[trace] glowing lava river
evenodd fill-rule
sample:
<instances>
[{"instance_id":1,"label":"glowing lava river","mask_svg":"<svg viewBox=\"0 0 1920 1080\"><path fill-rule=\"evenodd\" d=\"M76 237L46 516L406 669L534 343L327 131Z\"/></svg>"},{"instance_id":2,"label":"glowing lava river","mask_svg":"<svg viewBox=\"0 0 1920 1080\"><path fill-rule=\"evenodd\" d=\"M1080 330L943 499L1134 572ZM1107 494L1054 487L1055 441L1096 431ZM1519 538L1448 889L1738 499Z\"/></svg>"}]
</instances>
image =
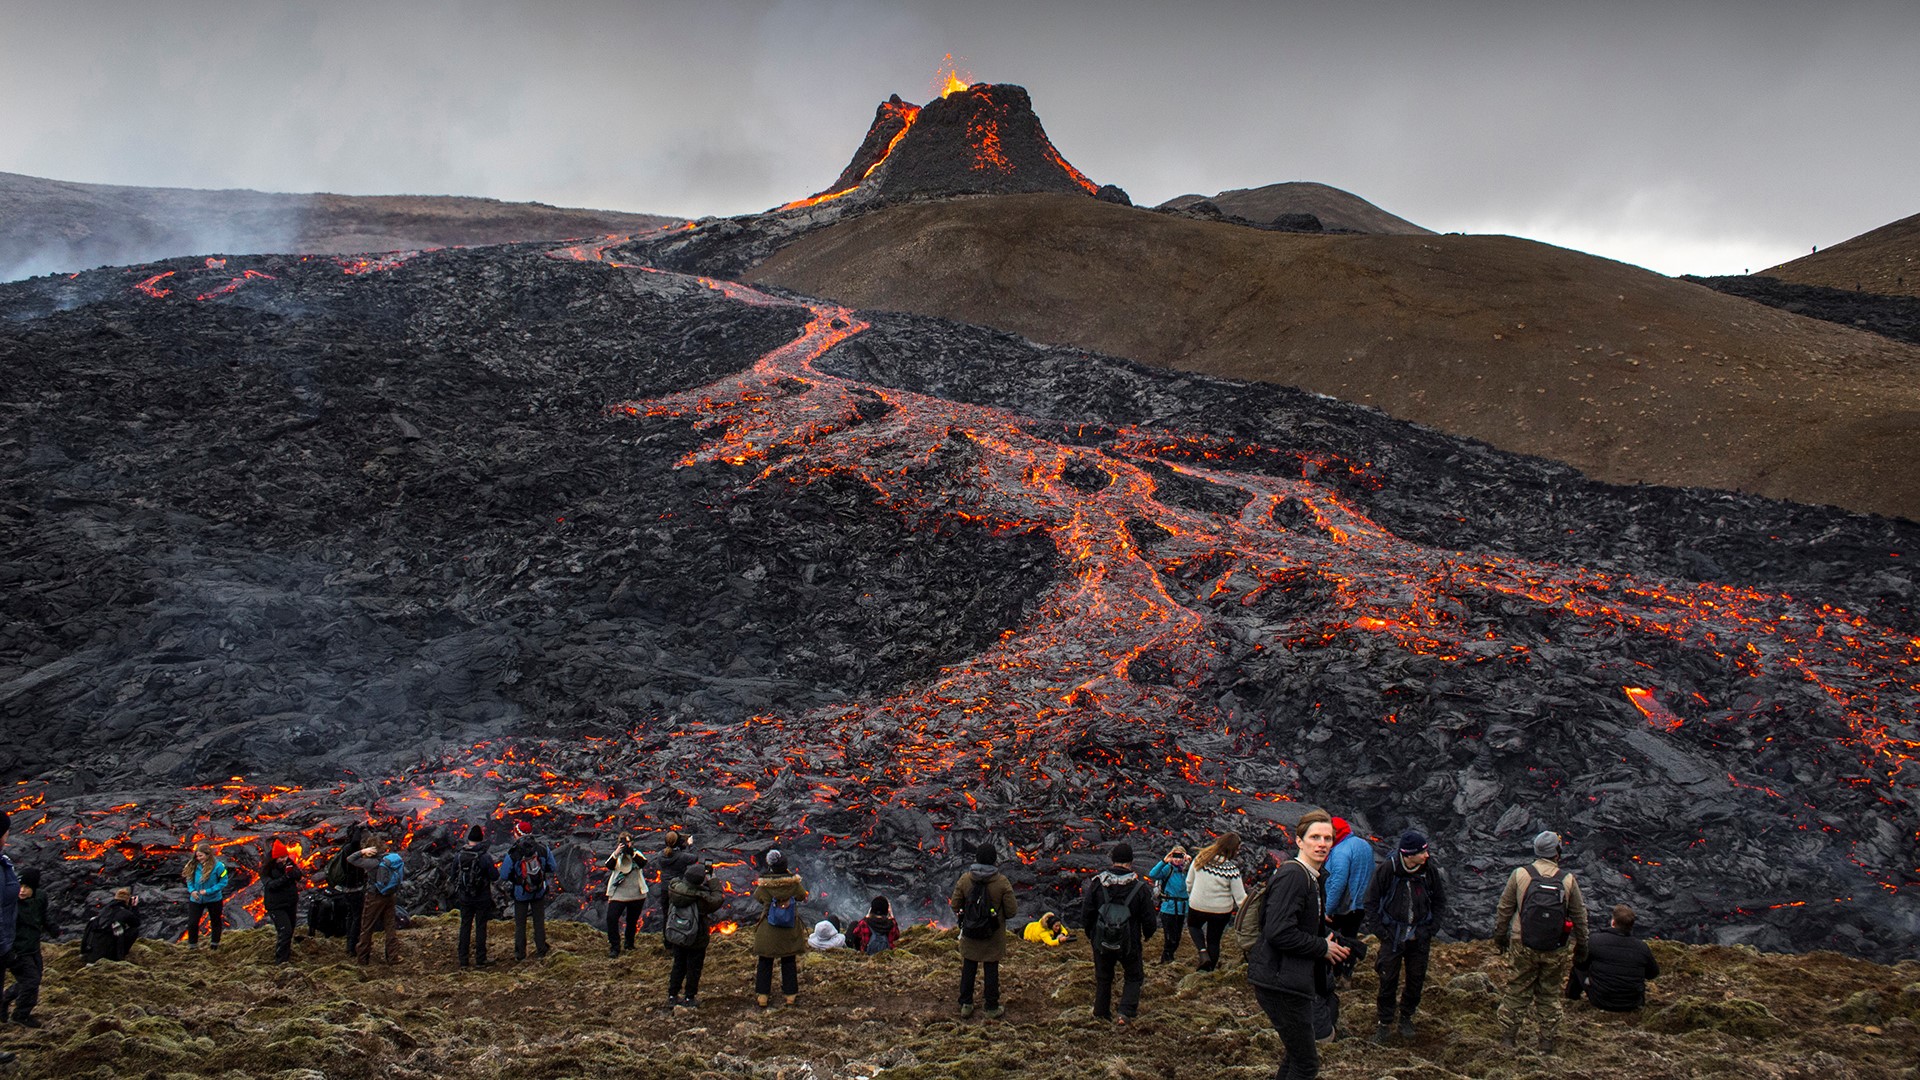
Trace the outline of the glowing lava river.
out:
<instances>
[{"instance_id":1,"label":"glowing lava river","mask_svg":"<svg viewBox=\"0 0 1920 1080\"><path fill-rule=\"evenodd\" d=\"M521 724L450 744L390 748L387 776L268 773L167 790L23 780L9 805L19 840L93 871L92 893L127 875L158 881L188 842L212 836L248 868L270 838L299 836L315 852L344 820L372 819L427 856L463 823L533 818L563 848L576 904L599 894L590 869L614 827L693 829L735 890L751 878L750 857L777 842L848 911L889 890L923 919L973 843L991 836L1020 863L1020 882L1059 901L1110 840L1129 834L1140 852L1223 828L1275 847L1302 807L1325 804L1383 839L1411 826L1428 831L1461 896L1452 933L1482 933L1503 874L1539 827L1563 831L1592 903L1633 902L1663 936L1871 952L1920 942L1914 755L1920 739L1920 639L1859 606L1726 579L1687 581L1576 515L1565 557L1438 542L1470 514L1380 454L1341 453L1296 432L1315 410L1407 440L1447 441L1333 402L1144 370L928 320L871 314L625 263L621 238L551 253L517 253L512 271L679 305L805 320L797 333L729 374L601 406L599 439L672 454L672 473L708 485L742 535L758 528L751 507L857 490L867 514L899 523L902 547L1044 546L1047 577L988 641L896 686L731 717L689 708L635 712L623 732ZM275 290L387 288L500 270L497 255L446 252L356 266L258 264L214 290L184 286L189 272L144 276L125 303L268 304ZM1103 410L1088 383L1130 385L1134 402L1193 395L1249 417L1234 430L1141 422L1152 405ZM907 621L953 618L939 604L872 592L850 602L901 607ZM1529 514L1529 494L1472 512ZM438 903L434 873L420 874L414 904ZM730 589L751 592L759 565L729 571ZM1017 387L1043 376L1048 391L1027 408ZM1476 450L1487 475L1522 465ZM1572 501L1587 482L1553 473ZM1693 515L1705 496L1670 494Z\"/></svg>"}]
</instances>

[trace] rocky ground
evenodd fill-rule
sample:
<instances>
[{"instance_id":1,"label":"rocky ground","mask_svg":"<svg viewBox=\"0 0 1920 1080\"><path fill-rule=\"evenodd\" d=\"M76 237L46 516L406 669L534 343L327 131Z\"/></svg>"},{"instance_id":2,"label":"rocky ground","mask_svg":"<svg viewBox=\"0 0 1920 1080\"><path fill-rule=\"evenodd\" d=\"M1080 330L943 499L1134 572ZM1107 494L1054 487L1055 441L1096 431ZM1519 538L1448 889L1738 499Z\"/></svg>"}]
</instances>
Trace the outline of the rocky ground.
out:
<instances>
[{"instance_id":1,"label":"rocky ground","mask_svg":"<svg viewBox=\"0 0 1920 1080\"><path fill-rule=\"evenodd\" d=\"M1727 294L1747 299L1792 313L1864 330L1901 342L1920 345L1920 297L1886 296L1819 285L1792 283L1764 275L1686 278Z\"/></svg>"},{"instance_id":2,"label":"rocky ground","mask_svg":"<svg viewBox=\"0 0 1920 1080\"><path fill-rule=\"evenodd\" d=\"M1810 285L1882 296L1920 297L1920 214L1915 214L1782 264L1761 271L1759 275L1794 284Z\"/></svg>"},{"instance_id":3,"label":"rocky ground","mask_svg":"<svg viewBox=\"0 0 1920 1080\"><path fill-rule=\"evenodd\" d=\"M1280 1047L1250 993L1233 946L1217 973L1193 972L1189 943L1171 967L1150 966L1139 1021L1123 1031L1089 1016L1093 966L1077 940L1055 951L1017 941L1002 972L1008 1013L1001 1021L957 1016L954 935L919 928L891 953L872 958L840 952L804 958L799 1004L760 1012L752 1006L752 956L738 940L719 940L711 949L698 1010L670 1010L664 1001L669 964L653 939L616 961L605 958L605 937L579 923L553 925L554 951L543 960L511 962L510 923L493 923L496 964L477 973L453 970L454 919L437 917L404 932L400 964L363 968L346 962L337 939L298 940L292 967L272 966L270 931L230 932L218 954L144 940L128 962L81 967L69 945L50 945L39 1032L6 1025L0 1044L21 1056L14 1075L110 1078L185 1076L308 1080L364 1078L614 1076L841 1080L882 1075L903 1080L999 1077L1136 1080L1203 1075L1253 1080L1271 1075ZM1324 1076L1337 1080L1420 1077L1498 1080L1575 1075L1609 1080L1846 1078L1890 1080L1920 1076L1920 963L1880 966L1821 952L1793 958L1731 948L1652 943L1663 970L1642 1013L1622 1016L1570 1008L1557 1059L1501 1051L1493 1013L1504 964L1487 944L1437 946L1417 1038L1378 1048L1360 1039L1323 1044ZM1370 1034L1373 975L1364 964L1343 1010L1358 1031Z\"/></svg>"}]
</instances>

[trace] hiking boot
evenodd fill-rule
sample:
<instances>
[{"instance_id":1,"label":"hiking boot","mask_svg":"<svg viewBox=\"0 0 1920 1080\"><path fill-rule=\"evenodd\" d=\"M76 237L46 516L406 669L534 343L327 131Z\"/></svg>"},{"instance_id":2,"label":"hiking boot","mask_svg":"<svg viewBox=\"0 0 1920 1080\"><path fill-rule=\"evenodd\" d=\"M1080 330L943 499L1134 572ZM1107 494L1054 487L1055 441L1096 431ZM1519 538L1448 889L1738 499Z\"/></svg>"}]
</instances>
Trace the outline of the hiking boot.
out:
<instances>
[{"instance_id":1,"label":"hiking boot","mask_svg":"<svg viewBox=\"0 0 1920 1080\"><path fill-rule=\"evenodd\" d=\"M1388 1024L1383 1023L1378 1025L1370 1040L1373 1044L1385 1046L1389 1043L1392 1030Z\"/></svg>"},{"instance_id":2,"label":"hiking boot","mask_svg":"<svg viewBox=\"0 0 1920 1080\"><path fill-rule=\"evenodd\" d=\"M37 1029L43 1027L42 1022L29 1014L13 1016L12 1023L28 1028Z\"/></svg>"},{"instance_id":3,"label":"hiking boot","mask_svg":"<svg viewBox=\"0 0 1920 1080\"><path fill-rule=\"evenodd\" d=\"M668 999L669 1008L676 1008L682 1005L682 999L676 995L670 995Z\"/></svg>"},{"instance_id":4,"label":"hiking boot","mask_svg":"<svg viewBox=\"0 0 1920 1080\"><path fill-rule=\"evenodd\" d=\"M1003 1017L1005 1012L1004 1008L1000 1006L994 1006L987 1008L984 1015L989 1019L999 1019Z\"/></svg>"},{"instance_id":5,"label":"hiking boot","mask_svg":"<svg viewBox=\"0 0 1920 1080\"><path fill-rule=\"evenodd\" d=\"M697 998L691 996L682 999L680 1003L681 1007L689 1009L696 1009L700 1006Z\"/></svg>"},{"instance_id":6,"label":"hiking boot","mask_svg":"<svg viewBox=\"0 0 1920 1080\"><path fill-rule=\"evenodd\" d=\"M1402 1037L1408 1039L1412 1039L1416 1037L1416 1029L1411 1017L1406 1017L1401 1019L1398 1025L1398 1034Z\"/></svg>"},{"instance_id":7,"label":"hiking boot","mask_svg":"<svg viewBox=\"0 0 1920 1080\"><path fill-rule=\"evenodd\" d=\"M1539 1053L1543 1056L1551 1056L1555 1054L1556 1050L1556 1037L1552 1035L1546 1035L1541 1037L1538 1046Z\"/></svg>"},{"instance_id":8,"label":"hiking boot","mask_svg":"<svg viewBox=\"0 0 1920 1080\"><path fill-rule=\"evenodd\" d=\"M1124 1027L1132 1023L1133 1018L1123 1014L1115 1017L1113 1021L1116 1027Z\"/></svg>"},{"instance_id":9,"label":"hiking boot","mask_svg":"<svg viewBox=\"0 0 1920 1080\"><path fill-rule=\"evenodd\" d=\"M789 1007L797 1005L797 995L793 994L783 995L784 1004Z\"/></svg>"},{"instance_id":10,"label":"hiking boot","mask_svg":"<svg viewBox=\"0 0 1920 1080\"><path fill-rule=\"evenodd\" d=\"M963 1018L967 1018L972 1016L975 1008L972 1003L961 1003L959 1007L959 1015Z\"/></svg>"},{"instance_id":11,"label":"hiking boot","mask_svg":"<svg viewBox=\"0 0 1920 1080\"><path fill-rule=\"evenodd\" d=\"M1507 1050L1512 1050L1517 1049L1517 1031L1510 1030L1503 1033L1499 1043L1501 1048Z\"/></svg>"},{"instance_id":12,"label":"hiking boot","mask_svg":"<svg viewBox=\"0 0 1920 1080\"><path fill-rule=\"evenodd\" d=\"M765 1009L769 1007L769 996L765 994L757 994L755 999L756 1007L761 1009Z\"/></svg>"},{"instance_id":13,"label":"hiking boot","mask_svg":"<svg viewBox=\"0 0 1920 1080\"><path fill-rule=\"evenodd\" d=\"M619 948L615 947L610 947L607 952L608 957L611 959L617 959L621 954Z\"/></svg>"}]
</instances>

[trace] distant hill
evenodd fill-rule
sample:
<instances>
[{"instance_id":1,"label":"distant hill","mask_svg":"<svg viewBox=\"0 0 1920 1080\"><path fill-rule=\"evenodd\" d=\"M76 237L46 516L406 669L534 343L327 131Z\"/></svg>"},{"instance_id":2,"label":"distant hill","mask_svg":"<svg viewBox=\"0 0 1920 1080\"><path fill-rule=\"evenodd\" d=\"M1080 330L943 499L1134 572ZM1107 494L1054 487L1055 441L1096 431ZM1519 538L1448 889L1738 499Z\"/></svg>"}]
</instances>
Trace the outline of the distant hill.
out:
<instances>
[{"instance_id":1,"label":"distant hill","mask_svg":"<svg viewBox=\"0 0 1920 1080\"><path fill-rule=\"evenodd\" d=\"M1775 278L1782 281L1891 296L1920 297L1920 213L1880 227L1833 246L1761 271L1759 276Z\"/></svg>"},{"instance_id":2,"label":"distant hill","mask_svg":"<svg viewBox=\"0 0 1920 1080\"><path fill-rule=\"evenodd\" d=\"M1389 235L1434 235L1431 231L1385 211L1364 199L1340 189L1314 182L1289 182L1248 189L1234 189L1209 197L1194 194L1182 195L1161 204L1163 208L1184 209L1203 201L1211 202L1229 215L1259 222L1269 222L1282 214L1313 214L1326 229Z\"/></svg>"},{"instance_id":3,"label":"distant hill","mask_svg":"<svg viewBox=\"0 0 1920 1080\"><path fill-rule=\"evenodd\" d=\"M680 220L656 215L566 208L455 196L354 196L136 187L75 183L0 172L0 281L107 265L134 264L187 254L346 253L501 243L644 230Z\"/></svg>"},{"instance_id":4,"label":"distant hill","mask_svg":"<svg viewBox=\"0 0 1920 1080\"><path fill-rule=\"evenodd\" d=\"M1020 195L901 205L855 217L804 236L766 260L747 277L868 308L904 310L999 327L1039 341L1077 345L1163 367L1301 386L1507 449L1567 461L1598 479L1747 490L1776 497L1920 519L1920 476L1910 466L1920 447L1920 348L1773 309L1595 256L1502 236L1325 236L1264 232L1064 196Z\"/></svg>"}]
</instances>

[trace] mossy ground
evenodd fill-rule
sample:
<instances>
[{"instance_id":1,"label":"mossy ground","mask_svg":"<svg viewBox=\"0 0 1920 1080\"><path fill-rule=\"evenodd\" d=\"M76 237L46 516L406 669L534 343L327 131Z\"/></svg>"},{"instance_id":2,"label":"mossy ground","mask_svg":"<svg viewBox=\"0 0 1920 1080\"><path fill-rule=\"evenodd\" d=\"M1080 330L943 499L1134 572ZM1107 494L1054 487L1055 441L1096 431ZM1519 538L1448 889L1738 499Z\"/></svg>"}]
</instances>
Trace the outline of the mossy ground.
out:
<instances>
[{"instance_id":1,"label":"mossy ground","mask_svg":"<svg viewBox=\"0 0 1920 1080\"><path fill-rule=\"evenodd\" d=\"M841 952L804 958L799 1004L761 1012L752 1005L752 959L742 939L715 939L697 1012L669 1010L664 1000L669 964L654 937L617 961L605 957L605 938L586 924L554 923L549 957L466 972L454 970L452 918L428 918L401 934L403 956L395 967L353 965L338 940L297 940L292 967L273 966L271 931L229 932L217 954L143 941L129 963L81 966L71 945L49 945L39 1032L8 1026L0 1044L20 1054L13 1075L74 1077L487 1078L556 1077L890 1077L1253 1078L1271 1075L1280 1050L1233 957L1215 974L1194 973L1190 945L1166 968L1150 964L1140 1018L1123 1030L1090 1018L1092 971L1083 942L1052 950L1016 941L1003 971L1007 1017L960 1019L955 1004L958 965L952 933L912 930L897 951L872 958ZM1663 971L1648 1009L1628 1018L1570 1008L1557 1061L1499 1051L1492 987L1504 984L1504 961L1485 943L1437 946L1417 1039L1381 1048L1358 1038L1322 1046L1329 1078L1586 1076L1613 1078L1722 1077L1759 1080L1920 1077L1920 962L1887 967L1831 954L1767 955L1744 949L1654 944ZM1343 1001L1355 1034L1370 1033L1374 976L1364 967ZM493 952L511 958L511 924L496 921Z\"/></svg>"}]
</instances>

